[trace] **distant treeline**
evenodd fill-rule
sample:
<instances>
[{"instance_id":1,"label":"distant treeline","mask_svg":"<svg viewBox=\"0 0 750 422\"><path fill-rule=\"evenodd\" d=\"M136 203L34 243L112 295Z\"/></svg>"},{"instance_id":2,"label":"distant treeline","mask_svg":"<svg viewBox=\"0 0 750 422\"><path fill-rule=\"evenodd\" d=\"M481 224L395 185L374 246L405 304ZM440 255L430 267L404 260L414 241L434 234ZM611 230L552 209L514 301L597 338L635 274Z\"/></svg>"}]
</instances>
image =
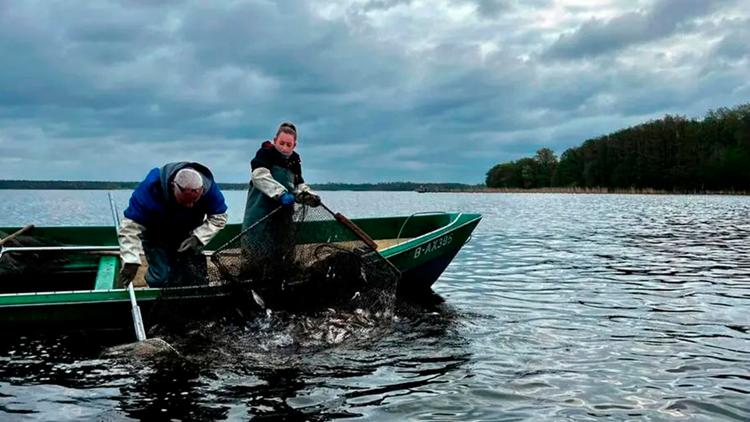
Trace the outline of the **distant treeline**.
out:
<instances>
[{"instance_id":1,"label":"distant treeline","mask_svg":"<svg viewBox=\"0 0 750 422\"><path fill-rule=\"evenodd\" d=\"M329 191L343 190L352 191L407 191L430 192L461 191L469 191L474 189L481 185L472 185L457 183L426 183L404 182L390 182L386 183L374 183L354 184L334 183L316 184L311 186L316 190Z\"/></svg>"},{"instance_id":2,"label":"distant treeline","mask_svg":"<svg viewBox=\"0 0 750 422\"><path fill-rule=\"evenodd\" d=\"M388 183L371 183L359 184L329 183L312 185L313 189L324 191L348 190L353 191L417 191L426 192L449 191L471 191L479 186L456 183L425 183L403 182L390 182ZM60 181L12 180L0 180L0 189L48 189L71 190L103 190L134 189L139 182L86 181ZM219 183L221 190L247 190L248 183Z\"/></svg>"},{"instance_id":3,"label":"distant treeline","mask_svg":"<svg viewBox=\"0 0 750 422\"><path fill-rule=\"evenodd\" d=\"M133 189L137 186L138 182L85 181L67 181L51 180L47 181L29 180L0 180L0 189L46 189L69 190L106 190L129 189Z\"/></svg>"},{"instance_id":4,"label":"distant treeline","mask_svg":"<svg viewBox=\"0 0 750 422\"><path fill-rule=\"evenodd\" d=\"M496 165L486 173L486 187L533 189L556 187L581 188L603 188L614 191L633 190L637 191L698 192L750 192L750 103L733 108L723 108L709 112L702 120L668 115L660 119L585 141L581 146L568 149L558 159L550 148L541 148L534 156Z\"/></svg>"},{"instance_id":5,"label":"distant treeline","mask_svg":"<svg viewBox=\"0 0 750 422\"><path fill-rule=\"evenodd\" d=\"M140 182L95 181L69 181L51 180L47 181L27 180L0 180L0 189L37 189L60 190L105 190L134 189ZM224 190L242 190L247 189L247 183L219 183L220 187Z\"/></svg>"}]
</instances>

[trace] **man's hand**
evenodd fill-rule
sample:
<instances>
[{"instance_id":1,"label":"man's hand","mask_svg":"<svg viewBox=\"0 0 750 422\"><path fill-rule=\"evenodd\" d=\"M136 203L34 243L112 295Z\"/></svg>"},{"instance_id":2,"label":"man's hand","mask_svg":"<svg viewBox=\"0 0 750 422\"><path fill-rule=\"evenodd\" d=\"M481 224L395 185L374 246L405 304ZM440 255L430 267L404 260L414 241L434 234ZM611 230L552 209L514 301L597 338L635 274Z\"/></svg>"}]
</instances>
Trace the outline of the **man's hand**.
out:
<instances>
[{"instance_id":1,"label":"man's hand","mask_svg":"<svg viewBox=\"0 0 750 422\"><path fill-rule=\"evenodd\" d=\"M140 266L139 264L130 263L126 263L122 265L119 274L120 282L123 287L128 285L134 278Z\"/></svg>"},{"instance_id":2,"label":"man's hand","mask_svg":"<svg viewBox=\"0 0 750 422\"><path fill-rule=\"evenodd\" d=\"M295 197L292 193L286 192L280 196L279 199L280 203L285 206L290 206L294 204L295 202Z\"/></svg>"},{"instance_id":3,"label":"man's hand","mask_svg":"<svg viewBox=\"0 0 750 422\"><path fill-rule=\"evenodd\" d=\"M197 253L201 251L203 245L199 239L196 236L192 235L183 241L180 245L177 251L180 253L192 251L193 253Z\"/></svg>"},{"instance_id":4,"label":"man's hand","mask_svg":"<svg viewBox=\"0 0 750 422\"><path fill-rule=\"evenodd\" d=\"M305 191L298 194L296 198L297 202L312 207L317 207L321 205L321 201L319 196L315 194L310 192Z\"/></svg>"}]
</instances>

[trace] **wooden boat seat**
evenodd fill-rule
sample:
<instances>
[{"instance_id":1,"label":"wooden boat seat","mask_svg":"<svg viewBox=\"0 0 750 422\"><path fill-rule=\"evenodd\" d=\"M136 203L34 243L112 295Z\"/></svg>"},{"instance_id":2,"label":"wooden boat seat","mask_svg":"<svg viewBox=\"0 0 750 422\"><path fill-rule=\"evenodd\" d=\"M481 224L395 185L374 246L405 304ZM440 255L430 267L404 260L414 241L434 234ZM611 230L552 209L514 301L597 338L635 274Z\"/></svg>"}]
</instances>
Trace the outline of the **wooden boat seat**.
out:
<instances>
[{"instance_id":1,"label":"wooden boat seat","mask_svg":"<svg viewBox=\"0 0 750 422\"><path fill-rule=\"evenodd\" d=\"M401 237L403 238L393 239L383 239L375 240L376 244L378 245L378 249L379 251L385 249L395 246L399 244L404 243L412 239L413 238L405 238Z\"/></svg>"},{"instance_id":2,"label":"wooden boat seat","mask_svg":"<svg viewBox=\"0 0 750 422\"><path fill-rule=\"evenodd\" d=\"M399 244L404 243L412 238L403 238L397 239L379 239L374 241L377 245L377 250L380 251ZM346 246L353 245L357 243L362 243L357 241L355 242L338 242L338 243Z\"/></svg>"}]
</instances>

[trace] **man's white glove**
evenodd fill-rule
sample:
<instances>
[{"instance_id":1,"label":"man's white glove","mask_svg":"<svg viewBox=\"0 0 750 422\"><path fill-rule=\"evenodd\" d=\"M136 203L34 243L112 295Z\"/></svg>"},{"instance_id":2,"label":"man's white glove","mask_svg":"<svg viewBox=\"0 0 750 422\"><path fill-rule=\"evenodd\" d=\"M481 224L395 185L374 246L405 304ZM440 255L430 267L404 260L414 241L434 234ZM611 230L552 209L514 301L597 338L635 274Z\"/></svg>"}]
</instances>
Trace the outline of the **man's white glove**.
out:
<instances>
[{"instance_id":1,"label":"man's white glove","mask_svg":"<svg viewBox=\"0 0 750 422\"><path fill-rule=\"evenodd\" d=\"M124 287L131 283L135 277L140 266L139 264L128 263L124 263L121 268L119 273L121 285Z\"/></svg>"},{"instance_id":2,"label":"man's white glove","mask_svg":"<svg viewBox=\"0 0 750 422\"><path fill-rule=\"evenodd\" d=\"M196 236L192 235L183 241L179 247L177 251L181 253L185 252L189 252L198 253L202 250L203 245L199 239Z\"/></svg>"}]
</instances>

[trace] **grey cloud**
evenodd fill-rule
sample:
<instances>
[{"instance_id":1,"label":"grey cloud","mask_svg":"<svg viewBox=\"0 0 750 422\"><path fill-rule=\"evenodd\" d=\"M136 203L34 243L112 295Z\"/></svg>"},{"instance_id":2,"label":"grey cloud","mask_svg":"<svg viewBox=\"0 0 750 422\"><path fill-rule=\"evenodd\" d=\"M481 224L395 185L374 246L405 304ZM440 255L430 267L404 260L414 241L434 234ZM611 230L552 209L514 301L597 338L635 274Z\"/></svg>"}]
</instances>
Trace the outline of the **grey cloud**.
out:
<instances>
[{"instance_id":1,"label":"grey cloud","mask_svg":"<svg viewBox=\"0 0 750 422\"><path fill-rule=\"evenodd\" d=\"M571 33L560 35L556 41L544 52L543 57L550 59L572 59L597 56L618 51L631 45L653 41L671 35L679 30L681 25L687 21L704 15L712 11L721 4L727 2L720 0L661 0L656 2L650 10L630 12L606 21L597 19L587 21Z\"/></svg>"},{"instance_id":2,"label":"grey cloud","mask_svg":"<svg viewBox=\"0 0 750 422\"><path fill-rule=\"evenodd\" d=\"M739 59L750 54L750 47L747 41L749 39L745 35L743 38L727 37L720 42L716 50L720 56L731 59Z\"/></svg>"},{"instance_id":3,"label":"grey cloud","mask_svg":"<svg viewBox=\"0 0 750 422\"><path fill-rule=\"evenodd\" d=\"M379 11L388 10L395 7L402 5L407 5L411 4L414 0L369 0L363 5L362 10L366 12L369 11Z\"/></svg>"},{"instance_id":4,"label":"grey cloud","mask_svg":"<svg viewBox=\"0 0 750 422\"><path fill-rule=\"evenodd\" d=\"M721 58L732 60L738 60L750 56L750 45L748 42L750 39L750 20L742 20L734 24L729 31L723 36L714 49L714 53Z\"/></svg>"},{"instance_id":5,"label":"grey cloud","mask_svg":"<svg viewBox=\"0 0 750 422\"><path fill-rule=\"evenodd\" d=\"M470 0L475 4L477 8L477 12L480 16L490 18L494 18L499 17L501 13L510 9L512 5L509 0Z\"/></svg>"},{"instance_id":6,"label":"grey cloud","mask_svg":"<svg viewBox=\"0 0 750 422\"><path fill-rule=\"evenodd\" d=\"M307 95L336 94L398 78L396 70L400 60L397 54L387 58L388 50L379 50L377 44L368 44L343 23L319 21L310 16L305 7L283 12L272 3L260 4L242 4L230 9L210 8L194 11L186 16L180 35L196 49L197 59L204 65L223 65L228 64L255 69L282 82L282 91ZM367 56L385 59L362 67L360 60ZM293 30L289 30L289 23L294 23Z\"/></svg>"}]
</instances>

